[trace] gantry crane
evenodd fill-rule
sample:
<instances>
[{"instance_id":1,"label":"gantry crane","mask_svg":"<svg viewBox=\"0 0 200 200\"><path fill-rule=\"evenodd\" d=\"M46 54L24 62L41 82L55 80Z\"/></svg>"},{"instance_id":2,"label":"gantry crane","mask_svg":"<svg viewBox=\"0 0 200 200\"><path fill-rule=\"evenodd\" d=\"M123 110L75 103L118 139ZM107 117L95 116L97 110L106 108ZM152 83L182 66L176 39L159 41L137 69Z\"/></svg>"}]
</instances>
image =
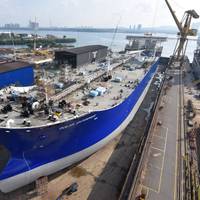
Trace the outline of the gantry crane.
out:
<instances>
[{"instance_id":1,"label":"gantry crane","mask_svg":"<svg viewBox=\"0 0 200 200\"><path fill-rule=\"evenodd\" d=\"M188 40L188 36L196 36L197 34L197 30L195 29L191 29L191 22L192 18L196 18L195 19L199 18L199 16L196 12L195 10L189 10L185 11L185 12L181 21L179 21L175 13L169 3L168 0L165 0L166 3L172 15L179 30L179 31L178 35L180 36L177 41L177 43L174 50L173 57L175 59L178 61L179 61L183 58L184 58L185 53L187 46Z\"/></svg>"}]
</instances>

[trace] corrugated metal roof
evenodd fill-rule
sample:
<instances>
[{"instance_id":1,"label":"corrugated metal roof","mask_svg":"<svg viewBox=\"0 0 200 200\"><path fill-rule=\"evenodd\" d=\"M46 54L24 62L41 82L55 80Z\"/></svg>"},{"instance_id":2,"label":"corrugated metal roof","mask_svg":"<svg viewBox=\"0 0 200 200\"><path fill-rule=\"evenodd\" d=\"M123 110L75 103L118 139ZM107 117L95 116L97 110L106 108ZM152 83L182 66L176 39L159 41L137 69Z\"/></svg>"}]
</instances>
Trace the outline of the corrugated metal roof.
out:
<instances>
[{"instance_id":1,"label":"corrugated metal roof","mask_svg":"<svg viewBox=\"0 0 200 200\"><path fill-rule=\"evenodd\" d=\"M63 52L74 54L82 54L84 53L98 51L96 50L108 48L107 46L101 45L90 45L86 46L80 47L69 49L55 51L57 52L61 52L65 53Z\"/></svg>"},{"instance_id":2,"label":"corrugated metal roof","mask_svg":"<svg viewBox=\"0 0 200 200\"><path fill-rule=\"evenodd\" d=\"M17 61L15 62L10 62L0 63L0 73L2 73L15 70L18 69L31 66L31 64L25 62L21 62Z\"/></svg>"}]
</instances>

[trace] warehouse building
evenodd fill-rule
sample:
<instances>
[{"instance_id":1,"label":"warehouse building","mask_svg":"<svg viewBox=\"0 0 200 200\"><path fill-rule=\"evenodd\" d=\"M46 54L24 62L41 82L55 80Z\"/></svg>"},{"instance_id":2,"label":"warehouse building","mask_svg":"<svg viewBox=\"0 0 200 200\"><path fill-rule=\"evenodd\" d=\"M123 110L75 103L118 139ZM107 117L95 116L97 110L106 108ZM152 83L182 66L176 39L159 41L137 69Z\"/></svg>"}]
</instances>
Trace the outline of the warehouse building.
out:
<instances>
[{"instance_id":1,"label":"warehouse building","mask_svg":"<svg viewBox=\"0 0 200 200\"><path fill-rule=\"evenodd\" d=\"M55 60L56 60L58 64L66 64L70 65L75 68L78 66L79 66L90 63L103 60L106 58L108 50L108 48L107 46L99 45L88 45L90 46L86 46L75 48L64 50L56 51L55 54Z\"/></svg>"},{"instance_id":2,"label":"warehouse building","mask_svg":"<svg viewBox=\"0 0 200 200\"><path fill-rule=\"evenodd\" d=\"M0 62L0 88L1 88L14 84L18 86L30 86L34 84L34 76L33 65L30 64L25 62L20 62L16 61L14 62Z\"/></svg>"}]
</instances>

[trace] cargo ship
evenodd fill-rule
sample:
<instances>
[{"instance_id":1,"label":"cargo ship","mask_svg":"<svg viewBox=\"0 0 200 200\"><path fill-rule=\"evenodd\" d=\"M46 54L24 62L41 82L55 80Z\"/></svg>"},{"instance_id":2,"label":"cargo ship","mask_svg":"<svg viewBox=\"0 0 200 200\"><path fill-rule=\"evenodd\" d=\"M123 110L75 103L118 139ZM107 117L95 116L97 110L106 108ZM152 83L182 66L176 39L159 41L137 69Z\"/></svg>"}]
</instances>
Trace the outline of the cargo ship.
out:
<instances>
[{"instance_id":1,"label":"cargo ship","mask_svg":"<svg viewBox=\"0 0 200 200\"><path fill-rule=\"evenodd\" d=\"M1 156L0 165L0 190L5 193L9 192L32 182L43 176L47 176L74 164L88 157L100 149L124 130L135 115L145 97L159 65L159 58L139 55L125 53L114 56L109 56L104 60L94 60L98 55L98 50L93 51L88 58L92 56L91 63L75 69L67 64L62 63L62 70L64 65L65 72L62 78L72 82L67 88L63 88L63 84L56 82L58 93L50 94L47 85L54 81L58 81L58 72L55 77L49 76L47 72L43 72L44 90L41 90L41 86L23 87L10 86L0 90L1 111L0 114L0 152ZM81 53L81 58L83 58L83 53L88 51L78 48L64 53L68 58L69 55L78 57L77 52ZM70 57L70 61L75 61Z\"/></svg>"}]
</instances>

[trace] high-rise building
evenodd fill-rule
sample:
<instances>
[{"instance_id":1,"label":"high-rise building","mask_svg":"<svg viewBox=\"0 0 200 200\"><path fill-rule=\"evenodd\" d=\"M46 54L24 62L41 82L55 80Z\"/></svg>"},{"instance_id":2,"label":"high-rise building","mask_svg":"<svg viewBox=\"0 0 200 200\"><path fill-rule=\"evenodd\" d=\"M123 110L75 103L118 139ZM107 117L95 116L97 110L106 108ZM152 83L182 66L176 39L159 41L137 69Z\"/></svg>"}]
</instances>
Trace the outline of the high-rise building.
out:
<instances>
[{"instance_id":1,"label":"high-rise building","mask_svg":"<svg viewBox=\"0 0 200 200\"><path fill-rule=\"evenodd\" d=\"M15 29L20 28L20 25L17 23L7 23L9 24L6 24L5 23L4 28L9 29Z\"/></svg>"},{"instance_id":2,"label":"high-rise building","mask_svg":"<svg viewBox=\"0 0 200 200\"><path fill-rule=\"evenodd\" d=\"M140 24L138 24L137 29L138 32L141 31L142 27L142 25Z\"/></svg>"},{"instance_id":3,"label":"high-rise building","mask_svg":"<svg viewBox=\"0 0 200 200\"><path fill-rule=\"evenodd\" d=\"M33 29L34 30L38 29L39 27L39 23L37 22L29 21L29 28Z\"/></svg>"}]
</instances>

